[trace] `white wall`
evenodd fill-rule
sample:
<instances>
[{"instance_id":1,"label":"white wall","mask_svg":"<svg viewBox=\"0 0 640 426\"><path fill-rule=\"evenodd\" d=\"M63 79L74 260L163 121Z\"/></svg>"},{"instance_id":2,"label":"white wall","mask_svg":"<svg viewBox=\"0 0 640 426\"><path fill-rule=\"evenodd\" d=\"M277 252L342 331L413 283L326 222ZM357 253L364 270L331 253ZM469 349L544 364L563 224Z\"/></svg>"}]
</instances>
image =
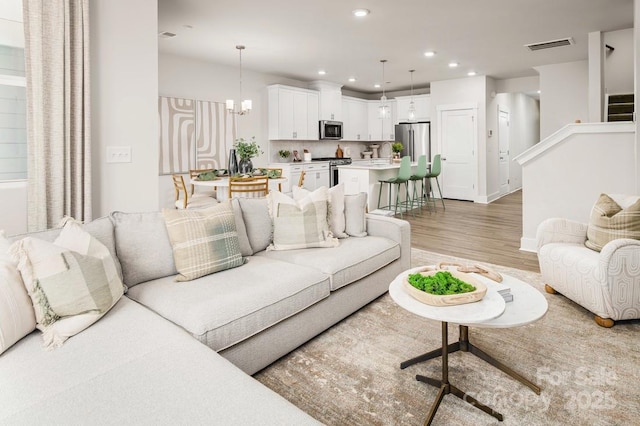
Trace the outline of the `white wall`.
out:
<instances>
[{"instance_id":1,"label":"white wall","mask_svg":"<svg viewBox=\"0 0 640 426\"><path fill-rule=\"evenodd\" d=\"M528 77L524 77L508 79L496 80L496 93L516 93L520 92L525 93L536 93L539 89L540 84L540 80L539 76L532 76Z\"/></svg>"},{"instance_id":2,"label":"white wall","mask_svg":"<svg viewBox=\"0 0 640 426\"><path fill-rule=\"evenodd\" d=\"M524 192L523 193L523 226L522 249L535 251L537 226L545 219L553 217L562 217L587 224L591 208L601 193L614 193L633 194L635 166L633 125L628 123L589 123L570 125L557 135L541 143L522 155L527 158L522 163ZM550 146L546 151L529 156L529 154L545 147ZM611 128L624 130L621 132L612 132ZM568 133L565 139L563 133Z\"/></svg>"},{"instance_id":3,"label":"white wall","mask_svg":"<svg viewBox=\"0 0 640 426\"><path fill-rule=\"evenodd\" d=\"M539 73L540 79L540 138L543 139L570 123L580 120L584 122L588 122L588 63L587 60L557 64L540 66L535 68Z\"/></svg>"},{"instance_id":4,"label":"white wall","mask_svg":"<svg viewBox=\"0 0 640 426\"><path fill-rule=\"evenodd\" d=\"M93 218L105 215L114 210L133 211L147 211L156 210L158 205L158 119L157 107L158 97L157 0L132 0L128 1L92 0L90 9L92 122ZM132 159L130 163L106 164L106 150L108 146L131 146Z\"/></svg>"},{"instance_id":5,"label":"white wall","mask_svg":"<svg viewBox=\"0 0 640 426\"><path fill-rule=\"evenodd\" d=\"M633 60L634 47L633 42L633 28L608 32L604 32L604 43L616 48L612 52L607 49L605 51L604 71L605 85L605 93L612 94L629 93L633 93L634 89L633 76L634 69Z\"/></svg>"}]
</instances>

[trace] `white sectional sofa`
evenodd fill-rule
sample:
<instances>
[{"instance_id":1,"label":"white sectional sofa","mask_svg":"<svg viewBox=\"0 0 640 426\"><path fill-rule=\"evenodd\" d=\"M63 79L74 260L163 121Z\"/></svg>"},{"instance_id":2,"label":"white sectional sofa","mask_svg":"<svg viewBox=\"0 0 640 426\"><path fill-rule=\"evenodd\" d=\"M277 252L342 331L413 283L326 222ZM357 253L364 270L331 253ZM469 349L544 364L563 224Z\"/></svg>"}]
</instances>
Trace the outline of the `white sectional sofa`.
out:
<instances>
[{"instance_id":1,"label":"white sectional sofa","mask_svg":"<svg viewBox=\"0 0 640 426\"><path fill-rule=\"evenodd\" d=\"M342 239L338 247L275 251L264 251L272 236L266 200L236 200L233 204L242 253L248 259L244 265L186 282L175 282L176 270L166 229L160 213L116 213L84 225L86 230L109 248L129 290L103 318L53 351L43 350L41 332L34 331L0 355L0 424L261 424L318 424L315 420L256 381L250 376L386 292L389 282L400 272L410 267L410 228L407 222L382 216L366 215L367 236ZM51 241L55 239L59 229L31 235Z\"/></svg>"}]
</instances>

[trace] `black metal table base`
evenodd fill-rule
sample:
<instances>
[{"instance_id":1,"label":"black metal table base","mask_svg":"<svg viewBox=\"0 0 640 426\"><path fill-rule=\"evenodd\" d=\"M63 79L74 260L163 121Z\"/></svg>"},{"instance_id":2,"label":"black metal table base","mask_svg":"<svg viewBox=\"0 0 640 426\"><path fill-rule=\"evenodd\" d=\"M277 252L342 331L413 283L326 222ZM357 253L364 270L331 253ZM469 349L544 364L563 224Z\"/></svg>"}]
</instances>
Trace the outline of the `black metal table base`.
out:
<instances>
[{"instance_id":1,"label":"black metal table base","mask_svg":"<svg viewBox=\"0 0 640 426\"><path fill-rule=\"evenodd\" d=\"M502 371L531 389L539 395L541 391L540 387L535 384L504 364L489 355L474 345L469 341L468 330L467 326L459 325L460 335L458 342L446 345L448 354L458 351L469 352ZM422 362L443 355L442 347L416 357L412 359L402 362L400 368L403 369L420 362Z\"/></svg>"},{"instance_id":2,"label":"black metal table base","mask_svg":"<svg viewBox=\"0 0 640 426\"><path fill-rule=\"evenodd\" d=\"M448 344L448 322L442 322L442 348L423 355L402 363L400 368L405 368L418 362L438 356L442 356L442 379L439 380L420 375L416 375L416 380L420 381L439 388L438 394L425 420L424 425L427 426L431 424L438 408L445 395L452 394L475 407L494 417L500 421L504 420L502 414L479 402L475 399L448 382L448 360L449 348L459 345L459 342L451 345Z\"/></svg>"}]
</instances>

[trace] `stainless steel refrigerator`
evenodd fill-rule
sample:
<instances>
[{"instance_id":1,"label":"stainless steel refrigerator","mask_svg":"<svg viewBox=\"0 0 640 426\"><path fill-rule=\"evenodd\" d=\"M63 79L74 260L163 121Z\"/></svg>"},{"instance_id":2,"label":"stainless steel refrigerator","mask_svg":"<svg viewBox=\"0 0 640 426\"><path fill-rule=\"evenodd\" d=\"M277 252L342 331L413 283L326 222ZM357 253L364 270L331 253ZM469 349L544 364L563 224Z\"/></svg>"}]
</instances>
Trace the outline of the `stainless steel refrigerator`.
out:
<instances>
[{"instance_id":1,"label":"stainless steel refrigerator","mask_svg":"<svg viewBox=\"0 0 640 426\"><path fill-rule=\"evenodd\" d=\"M410 156L413 162L417 161L420 155L427 155L427 162L431 161L430 144L430 122L417 122L415 123L401 123L395 126L395 141L401 142L403 145L403 150L400 156Z\"/></svg>"}]
</instances>

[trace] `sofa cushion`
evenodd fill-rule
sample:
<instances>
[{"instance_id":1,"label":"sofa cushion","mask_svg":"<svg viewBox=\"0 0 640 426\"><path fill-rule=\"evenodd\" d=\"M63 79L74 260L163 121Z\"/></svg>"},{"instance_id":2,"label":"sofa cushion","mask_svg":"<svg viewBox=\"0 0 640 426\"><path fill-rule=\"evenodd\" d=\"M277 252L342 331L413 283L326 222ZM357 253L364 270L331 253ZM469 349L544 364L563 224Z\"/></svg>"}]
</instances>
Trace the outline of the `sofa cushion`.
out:
<instances>
[{"instance_id":1,"label":"sofa cushion","mask_svg":"<svg viewBox=\"0 0 640 426\"><path fill-rule=\"evenodd\" d=\"M113 212L111 215L115 228L117 255L122 267L123 281L129 288L145 281L168 276L173 276L177 274L173 256L173 252L163 217L161 212L139 213L133 213Z\"/></svg>"},{"instance_id":2,"label":"sofa cushion","mask_svg":"<svg viewBox=\"0 0 640 426\"><path fill-rule=\"evenodd\" d=\"M252 256L243 266L203 277L193 281L177 284L169 277L140 284L129 291L128 296L182 327L199 340L215 350L221 350L242 341L316 303L329 295L329 280L326 274L309 268L263 257Z\"/></svg>"},{"instance_id":3,"label":"sofa cushion","mask_svg":"<svg viewBox=\"0 0 640 426\"><path fill-rule=\"evenodd\" d=\"M587 230L587 240L584 245L593 250L600 251L609 242L613 240L623 238L640 239L640 199L636 200L633 204L625 208L622 207L607 194L601 194L599 198L592 208L590 219Z\"/></svg>"},{"instance_id":4,"label":"sofa cushion","mask_svg":"<svg viewBox=\"0 0 640 426\"><path fill-rule=\"evenodd\" d=\"M261 198L238 198L246 228L247 235L251 246L254 253L265 250L271 243L272 239L272 221L268 211L268 205L266 196Z\"/></svg>"},{"instance_id":5,"label":"sofa cushion","mask_svg":"<svg viewBox=\"0 0 640 426\"><path fill-rule=\"evenodd\" d=\"M124 296L104 318L54 352L42 351L38 333L32 333L2 354L0 365L0 424L114 424L266 424L272 425L295 424L319 424L310 417L169 322Z\"/></svg>"},{"instance_id":6,"label":"sofa cushion","mask_svg":"<svg viewBox=\"0 0 640 426\"><path fill-rule=\"evenodd\" d=\"M307 249L284 251L268 251L257 254L256 256L284 261L313 268L329 275L331 280L331 291L336 290L360 279L385 266L400 257L400 247L398 243L386 238L369 236L365 238L350 238L341 240L340 246L329 249Z\"/></svg>"},{"instance_id":7,"label":"sofa cushion","mask_svg":"<svg viewBox=\"0 0 640 426\"><path fill-rule=\"evenodd\" d=\"M34 330L36 326L35 314L29 297L20 275L13 263L5 259L1 259L3 253L0 253L0 354Z\"/></svg>"},{"instance_id":8,"label":"sofa cushion","mask_svg":"<svg viewBox=\"0 0 640 426\"><path fill-rule=\"evenodd\" d=\"M68 338L82 331L95 322L111 308L123 294L123 286L109 250L94 237L89 234L76 222L69 221L53 243L30 237L19 240L10 248L10 253L16 261L34 308L37 325L43 332L45 346L51 348L58 347Z\"/></svg>"},{"instance_id":9,"label":"sofa cushion","mask_svg":"<svg viewBox=\"0 0 640 426\"><path fill-rule=\"evenodd\" d=\"M346 238L349 236L345 231L345 222L344 185L345 184L341 183L328 189L329 203L329 227L333 236L337 238ZM293 199L298 201L310 194L309 190L300 187L294 186L292 190Z\"/></svg>"},{"instance_id":10,"label":"sofa cushion","mask_svg":"<svg viewBox=\"0 0 640 426\"><path fill-rule=\"evenodd\" d=\"M242 265L244 261L240 249L234 214L230 201L205 209L188 209L182 210L162 209L173 250L175 263L178 273L175 281L189 281L210 274Z\"/></svg>"},{"instance_id":11,"label":"sofa cushion","mask_svg":"<svg viewBox=\"0 0 640 426\"><path fill-rule=\"evenodd\" d=\"M367 193L361 192L362 193L346 195L344 200L345 202L345 231L350 236L359 237L363 237L367 235L366 222Z\"/></svg>"}]
</instances>

